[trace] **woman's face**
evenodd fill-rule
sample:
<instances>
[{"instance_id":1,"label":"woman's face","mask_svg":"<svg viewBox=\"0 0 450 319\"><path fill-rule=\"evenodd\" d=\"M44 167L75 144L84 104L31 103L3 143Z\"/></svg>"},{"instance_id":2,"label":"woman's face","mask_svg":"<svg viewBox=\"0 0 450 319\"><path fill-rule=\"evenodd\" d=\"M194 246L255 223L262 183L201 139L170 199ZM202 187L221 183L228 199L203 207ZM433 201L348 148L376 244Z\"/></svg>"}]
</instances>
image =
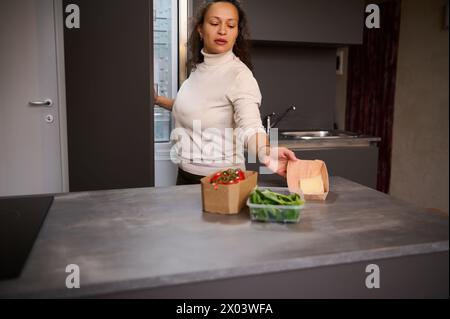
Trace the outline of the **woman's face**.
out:
<instances>
[{"instance_id":1,"label":"woman's face","mask_svg":"<svg viewBox=\"0 0 450 319\"><path fill-rule=\"evenodd\" d=\"M233 49L238 35L239 14L237 9L233 4L226 2L218 2L211 5L205 14L204 23L196 30L200 33L200 37L203 39L205 53L216 54L223 53Z\"/></svg>"}]
</instances>

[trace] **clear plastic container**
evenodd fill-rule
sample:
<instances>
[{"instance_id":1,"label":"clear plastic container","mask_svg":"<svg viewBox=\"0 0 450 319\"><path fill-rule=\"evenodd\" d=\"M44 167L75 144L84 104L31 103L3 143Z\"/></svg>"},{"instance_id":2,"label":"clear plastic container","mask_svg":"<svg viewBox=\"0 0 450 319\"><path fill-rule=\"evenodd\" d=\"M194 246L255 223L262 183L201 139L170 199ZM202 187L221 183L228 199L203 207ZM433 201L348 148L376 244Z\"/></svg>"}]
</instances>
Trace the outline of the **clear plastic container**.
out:
<instances>
[{"instance_id":1,"label":"clear plastic container","mask_svg":"<svg viewBox=\"0 0 450 319\"><path fill-rule=\"evenodd\" d=\"M298 223L300 219L301 212L304 208L304 204L299 206L272 205L254 204L250 202L250 196L247 200L247 206L249 207L251 219L254 221L268 222L289 223ZM266 189L279 194L288 195L292 194L287 188L271 187L257 187L262 191ZM300 194L301 199L304 203L304 198L303 194Z\"/></svg>"}]
</instances>

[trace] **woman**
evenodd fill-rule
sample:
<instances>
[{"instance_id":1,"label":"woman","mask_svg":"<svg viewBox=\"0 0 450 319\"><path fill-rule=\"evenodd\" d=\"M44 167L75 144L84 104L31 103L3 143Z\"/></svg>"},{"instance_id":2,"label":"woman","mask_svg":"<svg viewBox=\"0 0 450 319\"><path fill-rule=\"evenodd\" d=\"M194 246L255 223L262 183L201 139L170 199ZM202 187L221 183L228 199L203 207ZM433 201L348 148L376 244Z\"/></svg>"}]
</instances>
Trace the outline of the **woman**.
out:
<instances>
[{"instance_id":1,"label":"woman","mask_svg":"<svg viewBox=\"0 0 450 319\"><path fill-rule=\"evenodd\" d=\"M177 185L196 184L205 176L227 168L245 168L244 147L246 146L250 158L258 159L272 171L282 176L286 175L287 161L296 159L294 152L284 148L270 148L260 117L261 94L257 83L252 73L247 41L247 23L246 16L238 0L207 0L200 10L189 43L192 56L190 65L192 69L191 73L180 89L175 100L160 96L155 97L156 104L173 112L175 128L171 139L178 139L176 151L179 167Z\"/></svg>"}]
</instances>

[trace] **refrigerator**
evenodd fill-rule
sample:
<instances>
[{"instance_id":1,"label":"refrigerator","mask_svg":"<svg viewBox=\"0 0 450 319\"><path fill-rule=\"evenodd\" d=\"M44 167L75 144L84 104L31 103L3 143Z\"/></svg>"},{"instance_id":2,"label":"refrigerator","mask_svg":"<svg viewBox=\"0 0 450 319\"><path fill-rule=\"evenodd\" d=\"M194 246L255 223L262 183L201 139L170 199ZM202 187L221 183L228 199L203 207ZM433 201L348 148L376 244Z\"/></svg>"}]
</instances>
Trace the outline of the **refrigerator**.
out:
<instances>
[{"instance_id":1,"label":"refrigerator","mask_svg":"<svg viewBox=\"0 0 450 319\"><path fill-rule=\"evenodd\" d=\"M159 95L171 98L175 98L178 90L182 83L186 78L187 43L188 33L188 21L192 5L192 1L184 0L153 0L153 22L154 32L153 36L154 64L154 76L155 90ZM173 121L171 112L155 105L154 111L155 173L155 187L162 187L176 185L177 166L170 159L170 150L172 146L170 139L170 134L173 128Z\"/></svg>"}]
</instances>

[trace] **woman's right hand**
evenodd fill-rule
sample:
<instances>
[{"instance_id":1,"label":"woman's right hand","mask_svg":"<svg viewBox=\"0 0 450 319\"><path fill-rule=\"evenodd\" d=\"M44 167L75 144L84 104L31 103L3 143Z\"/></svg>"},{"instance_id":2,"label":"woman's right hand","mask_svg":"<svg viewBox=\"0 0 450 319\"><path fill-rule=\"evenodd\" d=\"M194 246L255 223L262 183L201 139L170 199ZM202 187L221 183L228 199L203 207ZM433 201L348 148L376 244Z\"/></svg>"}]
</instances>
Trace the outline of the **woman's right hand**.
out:
<instances>
[{"instance_id":1,"label":"woman's right hand","mask_svg":"<svg viewBox=\"0 0 450 319\"><path fill-rule=\"evenodd\" d=\"M171 99L163 96L159 96L157 95L155 90L153 90L154 104L156 106L161 107L169 111L172 111L172 108L174 103L174 99Z\"/></svg>"},{"instance_id":2,"label":"woman's right hand","mask_svg":"<svg viewBox=\"0 0 450 319\"><path fill-rule=\"evenodd\" d=\"M264 154L262 157L262 161L266 167L267 167L272 171L277 174L285 178L287 174L287 166L289 161L297 161L298 159L294 152L285 147L269 147L269 154Z\"/></svg>"},{"instance_id":3,"label":"woman's right hand","mask_svg":"<svg viewBox=\"0 0 450 319\"><path fill-rule=\"evenodd\" d=\"M159 98L159 96L158 96L156 91L154 87L153 90L153 94L154 104L158 106Z\"/></svg>"}]
</instances>

